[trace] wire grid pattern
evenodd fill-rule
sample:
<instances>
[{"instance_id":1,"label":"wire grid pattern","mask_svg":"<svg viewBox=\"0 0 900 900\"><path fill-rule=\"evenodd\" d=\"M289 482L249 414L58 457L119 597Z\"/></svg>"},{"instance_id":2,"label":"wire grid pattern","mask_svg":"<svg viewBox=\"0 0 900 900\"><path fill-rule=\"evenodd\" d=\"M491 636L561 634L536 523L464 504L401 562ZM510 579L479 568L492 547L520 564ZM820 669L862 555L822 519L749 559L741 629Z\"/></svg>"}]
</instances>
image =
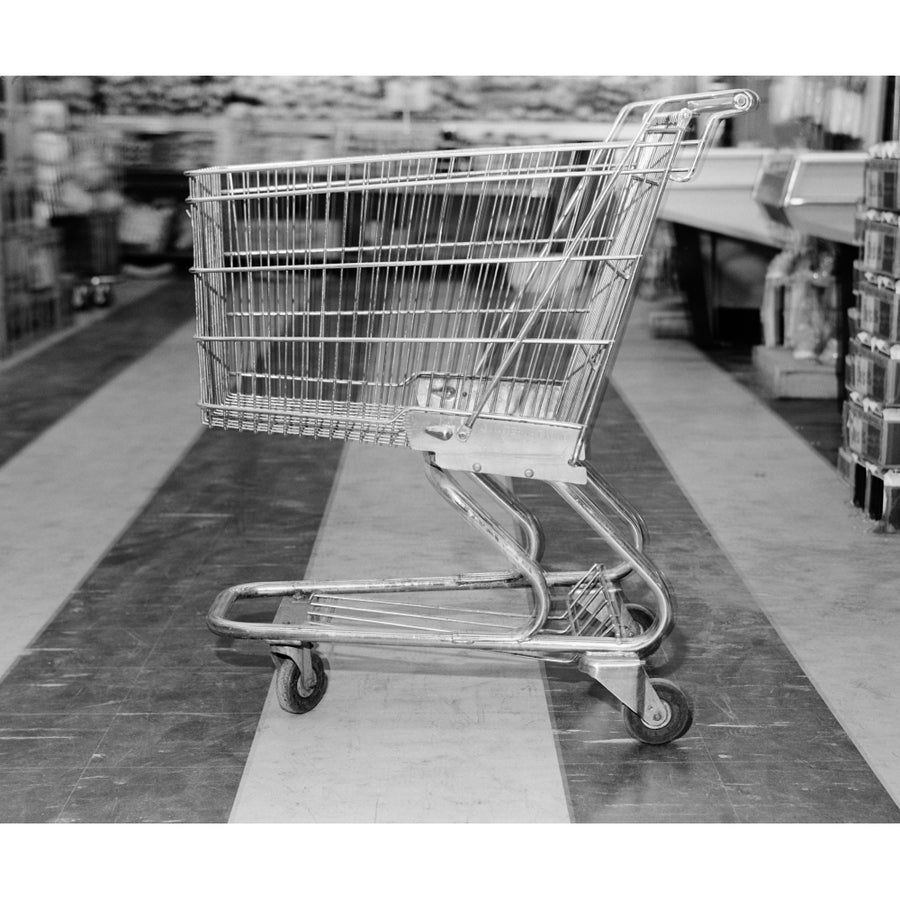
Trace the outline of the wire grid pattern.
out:
<instances>
[{"instance_id":1,"label":"wire grid pattern","mask_svg":"<svg viewBox=\"0 0 900 900\"><path fill-rule=\"evenodd\" d=\"M202 406L206 425L398 445L406 445L405 412L414 407L465 413L470 424L482 416L586 426L596 406L659 201L685 128L671 117L644 127L635 141L404 154L260 166L219 167L190 173Z\"/></svg>"},{"instance_id":2,"label":"wire grid pattern","mask_svg":"<svg viewBox=\"0 0 900 900\"><path fill-rule=\"evenodd\" d=\"M514 590L503 593L505 606L497 607L498 591L492 590L490 594L492 605L488 607L474 605L468 591L463 599L453 592L438 596L444 600L427 603L416 602L407 595L400 596L317 593L309 595L307 613L309 624L326 627L372 627L424 633L501 633L526 626L531 618L528 592ZM633 635L634 624L625 606L623 593L605 577L603 566L597 563L562 597L554 598L544 629L553 633L595 637L628 637Z\"/></svg>"}]
</instances>

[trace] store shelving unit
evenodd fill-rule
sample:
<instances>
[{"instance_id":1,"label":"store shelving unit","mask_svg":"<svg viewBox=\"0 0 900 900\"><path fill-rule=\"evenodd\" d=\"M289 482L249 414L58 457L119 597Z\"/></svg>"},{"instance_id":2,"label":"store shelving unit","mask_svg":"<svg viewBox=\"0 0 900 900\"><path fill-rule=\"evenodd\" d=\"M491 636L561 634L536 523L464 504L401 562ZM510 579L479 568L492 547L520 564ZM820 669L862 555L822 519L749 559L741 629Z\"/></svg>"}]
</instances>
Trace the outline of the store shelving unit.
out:
<instances>
[{"instance_id":1,"label":"store shelving unit","mask_svg":"<svg viewBox=\"0 0 900 900\"><path fill-rule=\"evenodd\" d=\"M148 266L169 262L184 268L190 264L192 252L189 240L190 230L184 207L187 190L186 170L201 165L211 165L218 161L221 122L218 117L195 115L174 116L104 116L93 119L92 127L103 130L120 147L122 166L122 190L128 201L122 215L120 234L123 261Z\"/></svg>"},{"instance_id":2,"label":"store shelving unit","mask_svg":"<svg viewBox=\"0 0 900 900\"><path fill-rule=\"evenodd\" d=\"M59 282L60 252L59 236L53 229L36 223L33 214L34 190L29 149L29 126L22 79L7 76L0 79L0 214L0 358L8 356L39 338L68 324L71 314L68 304L64 302Z\"/></svg>"},{"instance_id":3,"label":"store shelving unit","mask_svg":"<svg viewBox=\"0 0 900 900\"><path fill-rule=\"evenodd\" d=\"M855 265L855 286L856 307L850 312L851 336L845 371L848 396L843 409L843 444L839 456L839 469L853 489L854 503L859 506L887 532L900 531L900 193L900 142L874 146L865 165L865 196L857 217L857 236L861 249L860 258Z\"/></svg>"}]
</instances>

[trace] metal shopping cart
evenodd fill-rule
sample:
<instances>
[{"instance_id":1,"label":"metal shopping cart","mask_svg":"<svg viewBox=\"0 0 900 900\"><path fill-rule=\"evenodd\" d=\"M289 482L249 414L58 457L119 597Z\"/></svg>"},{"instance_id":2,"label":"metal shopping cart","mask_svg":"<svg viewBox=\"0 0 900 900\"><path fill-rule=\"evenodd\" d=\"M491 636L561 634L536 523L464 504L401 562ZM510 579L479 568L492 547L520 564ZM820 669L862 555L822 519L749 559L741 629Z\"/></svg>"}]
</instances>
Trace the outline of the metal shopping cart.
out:
<instances>
[{"instance_id":1,"label":"metal shopping cart","mask_svg":"<svg viewBox=\"0 0 900 900\"><path fill-rule=\"evenodd\" d=\"M684 735L693 720L690 701L674 683L647 676L643 663L673 628L673 601L663 576L643 551L647 531L638 513L612 490L587 459L587 443L634 295L640 264L668 180L686 181L695 174L721 120L754 108L758 98L748 91L730 90L635 103L622 108L607 141L553 146L411 153L255 166L216 167L190 172L190 207L194 232L197 327L203 421L210 427L364 442L421 451L432 487L509 559L510 571L380 580L262 582L237 585L218 594L207 620L216 634L267 641L275 661L277 695L284 710L303 714L318 705L328 685L319 645L337 643L494 651L574 664L619 698L630 734L644 743L663 744ZM553 572L541 565L544 537L539 519L515 496L513 477L547 482L616 555L616 562L575 572ZM282 599L273 623L242 620L235 611L242 600ZM627 603L621 582L632 573L649 589L653 607ZM517 596L514 609L490 600Z\"/></svg>"},{"instance_id":2,"label":"metal shopping cart","mask_svg":"<svg viewBox=\"0 0 900 900\"><path fill-rule=\"evenodd\" d=\"M119 211L103 210L95 210L81 214L54 216L52 224L61 232L64 251L63 268L73 281L70 302L73 309L82 310L90 306L103 307L111 306L114 300L114 287L119 279L120 249L118 237Z\"/></svg>"},{"instance_id":3,"label":"metal shopping cart","mask_svg":"<svg viewBox=\"0 0 900 900\"><path fill-rule=\"evenodd\" d=\"M73 309L81 310L91 306L104 307L112 305L120 264L120 247L118 230L122 198L121 194L122 172L119 137L88 127L57 138L64 149L55 164L43 164L38 167L37 190L40 205L51 223L61 234L63 253L63 270L71 283L70 304Z\"/></svg>"}]
</instances>

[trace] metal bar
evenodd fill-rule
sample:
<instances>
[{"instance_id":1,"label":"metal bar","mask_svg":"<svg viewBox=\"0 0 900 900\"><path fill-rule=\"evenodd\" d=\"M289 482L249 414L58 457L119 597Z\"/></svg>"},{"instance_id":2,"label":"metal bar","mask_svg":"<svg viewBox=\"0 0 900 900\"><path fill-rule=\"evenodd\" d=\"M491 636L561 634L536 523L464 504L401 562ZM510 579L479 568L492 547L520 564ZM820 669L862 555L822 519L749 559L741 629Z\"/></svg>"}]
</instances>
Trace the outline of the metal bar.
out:
<instances>
[{"instance_id":1,"label":"metal bar","mask_svg":"<svg viewBox=\"0 0 900 900\"><path fill-rule=\"evenodd\" d=\"M508 623L501 623L485 622L455 617L417 614L396 611L390 612L369 607L360 607L335 604L327 606L316 606L315 611L310 613L320 619L352 621L383 625L387 624L408 627L418 627L408 622L404 623L394 621L398 619L445 623L455 625L470 625L485 628L495 627L500 628L508 627ZM364 619L357 615L349 616L340 613L352 613L356 614L365 613L382 617L377 619ZM324 612L327 610L339 610L339 613ZM527 615L518 618L528 619Z\"/></svg>"},{"instance_id":2,"label":"metal bar","mask_svg":"<svg viewBox=\"0 0 900 900\"><path fill-rule=\"evenodd\" d=\"M495 610L475 609L463 607L450 607L411 603L394 600L381 600L374 598L368 598L364 600L360 598L343 596L337 597L329 594L317 593L310 600L310 609L320 607L324 609L332 608L325 601L331 600L366 603L371 606L398 607L402 609L419 609L431 612L445 612L483 615L488 617L507 618L521 618L523 614ZM385 611L386 615L390 614Z\"/></svg>"},{"instance_id":3,"label":"metal bar","mask_svg":"<svg viewBox=\"0 0 900 900\"><path fill-rule=\"evenodd\" d=\"M590 526L601 537L626 560L651 590L657 600L656 619L651 629L639 637L639 652L646 655L654 650L674 626L674 602L670 591L659 569L639 550L620 538L614 529L591 502L580 486L552 481L552 486Z\"/></svg>"},{"instance_id":4,"label":"metal bar","mask_svg":"<svg viewBox=\"0 0 900 900\"><path fill-rule=\"evenodd\" d=\"M395 630L356 630L348 628L327 628L311 624L293 625L241 621L228 618L233 606L242 600L264 597L283 597L302 592L333 589L344 591L394 591L409 583L386 580L358 583L265 582L237 585L224 590L216 597L206 621L214 633L234 638L257 639L290 646L305 642L340 643L416 647L462 646L471 649L534 653L602 652L611 656L647 653L646 635L635 638L620 638L580 636L542 631L526 638L513 633L502 635L477 635L465 633L399 633ZM408 590L437 589L414 583Z\"/></svg>"},{"instance_id":5,"label":"metal bar","mask_svg":"<svg viewBox=\"0 0 900 900\"><path fill-rule=\"evenodd\" d=\"M356 319L372 316L384 317L392 315L393 311L382 309L372 310L325 310L321 311L297 310L279 310L269 311L259 310L226 312L224 316L228 319L246 317L310 317L314 316L335 317L348 317ZM465 316L480 316L493 313L503 313L507 311L505 307L490 307L479 309L459 309L448 307L425 310L421 309L411 309L404 313L408 316L422 317L435 314L449 314ZM548 313L583 313L591 311L589 307L552 307L544 310Z\"/></svg>"},{"instance_id":6,"label":"metal bar","mask_svg":"<svg viewBox=\"0 0 900 900\"><path fill-rule=\"evenodd\" d=\"M558 344L580 346L586 344L594 346L603 346L613 344L610 339L546 338L520 339L515 337L503 338L489 338L431 337L427 338L415 337L393 336L389 337L355 337L352 343L403 344L401 343L457 344L463 343L477 345L500 343L506 344L553 345ZM209 334L194 334L194 340L215 343L227 343L234 342L259 344L272 343L308 343L311 339L303 337L273 336L224 336ZM339 335L335 336L318 335L312 340L316 343L348 343L347 339ZM251 316L242 316L242 318L254 318Z\"/></svg>"},{"instance_id":7,"label":"metal bar","mask_svg":"<svg viewBox=\"0 0 900 900\"><path fill-rule=\"evenodd\" d=\"M546 263L612 261L636 262L641 258L636 255L624 255L616 256L601 254L602 255L542 256L488 257L476 259L450 257L430 259L416 259L381 261L365 261L331 262L292 264L271 264L264 266L243 265L192 267L191 273L197 275L221 273L237 274L259 272L324 272L330 270L352 269L356 270L375 269L398 269L406 267L420 268L425 267L490 265L532 263ZM229 256L248 257L247 252L234 250ZM273 255L294 255L300 251L286 250ZM440 249L447 245L433 244L433 249ZM338 253L340 248L334 248L328 253Z\"/></svg>"},{"instance_id":8,"label":"metal bar","mask_svg":"<svg viewBox=\"0 0 900 900\"><path fill-rule=\"evenodd\" d=\"M430 482L444 499L465 516L466 520L490 539L501 551L532 587L533 605L532 617L529 625L511 632L510 638L517 641L526 639L534 635L544 624L550 611L550 596L543 570L535 559L492 517L446 472L433 463L429 463L425 468Z\"/></svg>"}]
</instances>

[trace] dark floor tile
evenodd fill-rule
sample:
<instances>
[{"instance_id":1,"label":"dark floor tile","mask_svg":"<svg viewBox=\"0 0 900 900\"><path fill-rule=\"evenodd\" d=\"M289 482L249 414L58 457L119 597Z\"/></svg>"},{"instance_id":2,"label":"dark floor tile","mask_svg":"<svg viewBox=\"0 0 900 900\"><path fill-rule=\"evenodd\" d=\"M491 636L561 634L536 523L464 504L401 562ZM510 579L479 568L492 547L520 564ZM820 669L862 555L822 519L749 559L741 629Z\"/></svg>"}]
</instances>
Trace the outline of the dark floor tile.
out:
<instances>
[{"instance_id":1,"label":"dark floor tile","mask_svg":"<svg viewBox=\"0 0 900 900\"><path fill-rule=\"evenodd\" d=\"M849 762L844 758L829 760L804 759L798 763L774 749L767 759L751 763L732 759L715 761L716 768L730 798L735 807L743 810L741 821L766 821L770 811L780 808L783 815L795 817L773 821L873 822L900 822L900 812L863 760ZM755 807L758 811L752 819L749 809Z\"/></svg>"},{"instance_id":2,"label":"dark floor tile","mask_svg":"<svg viewBox=\"0 0 900 900\"><path fill-rule=\"evenodd\" d=\"M889 811L853 804L848 805L839 803L836 798L826 797L822 798L804 798L798 803L773 802L769 804L759 801L748 804L734 804L734 809L737 822L741 824L758 824L763 825L786 824L837 824L896 823L900 820Z\"/></svg>"},{"instance_id":3,"label":"dark floor tile","mask_svg":"<svg viewBox=\"0 0 900 900\"><path fill-rule=\"evenodd\" d=\"M192 768L118 768L94 767L80 778L56 821L67 823L193 823L215 824L227 822L243 770L243 766L219 765L212 769Z\"/></svg>"},{"instance_id":4,"label":"dark floor tile","mask_svg":"<svg viewBox=\"0 0 900 900\"><path fill-rule=\"evenodd\" d=\"M211 771L221 766L243 766L257 725L258 715L176 714L137 714L118 714L104 735L91 762L91 767L162 768L194 768Z\"/></svg>"},{"instance_id":5,"label":"dark floor tile","mask_svg":"<svg viewBox=\"0 0 900 900\"><path fill-rule=\"evenodd\" d=\"M0 822L12 824L36 824L56 821L72 792L83 768L64 768L58 769L43 767L38 769L0 769Z\"/></svg>"},{"instance_id":6,"label":"dark floor tile","mask_svg":"<svg viewBox=\"0 0 900 900\"><path fill-rule=\"evenodd\" d=\"M143 671L120 707L120 713L172 713L195 714L260 714L272 679L274 666L265 667L256 667L226 672L176 668L161 668Z\"/></svg>"},{"instance_id":7,"label":"dark floor tile","mask_svg":"<svg viewBox=\"0 0 900 900\"><path fill-rule=\"evenodd\" d=\"M775 756L784 763L792 762L801 767L810 763L856 764L860 758L857 750L826 708L758 706L755 710L747 710L739 722L732 717L719 717L713 722L695 721L694 729L703 739L712 758L733 760L748 763L764 761Z\"/></svg>"},{"instance_id":8,"label":"dark floor tile","mask_svg":"<svg viewBox=\"0 0 900 900\"><path fill-rule=\"evenodd\" d=\"M18 714L0 714L0 769L41 769L46 768L83 767L88 764L114 719L114 712L84 715L64 713Z\"/></svg>"},{"instance_id":9,"label":"dark floor tile","mask_svg":"<svg viewBox=\"0 0 900 900\"><path fill-rule=\"evenodd\" d=\"M173 597L156 597L143 590L140 596L129 595L126 591L92 591L83 589L75 592L53 620L34 642L34 646L58 646L69 645L72 640L83 641L85 635L101 633L112 630L122 630L136 633L158 631L164 627L172 613Z\"/></svg>"},{"instance_id":10,"label":"dark floor tile","mask_svg":"<svg viewBox=\"0 0 900 900\"><path fill-rule=\"evenodd\" d=\"M735 810L728 805L703 803L695 804L685 802L673 804L658 802L648 806L643 803L605 803L602 797L592 798L585 794L578 810L578 823L586 824L733 824L741 821Z\"/></svg>"},{"instance_id":11,"label":"dark floor tile","mask_svg":"<svg viewBox=\"0 0 900 900\"><path fill-rule=\"evenodd\" d=\"M73 669L66 658L67 654L33 652L17 660L0 685L0 714L11 713L36 715L55 713L80 714L107 714L115 712L131 691L140 671L136 668Z\"/></svg>"},{"instance_id":12,"label":"dark floor tile","mask_svg":"<svg viewBox=\"0 0 900 900\"><path fill-rule=\"evenodd\" d=\"M271 668L269 651L266 644L257 640L227 638L214 634L207 628L204 620L198 618L195 623L185 627L171 628L163 633L153 649L145 658L143 663L146 670L155 670L173 668L196 670L241 671L251 668L266 670Z\"/></svg>"},{"instance_id":13,"label":"dark floor tile","mask_svg":"<svg viewBox=\"0 0 900 900\"><path fill-rule=\"evenodd\" d=\"M0 373L0 418L6 425L0 432L0 465L6 461L106 382L159 343L193 314L190 281L185 279L164 285L142 300L114 309L110 315L87 328L77 330L33 357L24 359L8 370Z\"/></svg>"},{"instance_id":14,"label":"dark floor tile","mask_svg":"<svg viewBox=\"0 0 900 900\"><path fill-rule=\"evenodd\" d=\"M680 762L650 763L621 760L588 769L566 767L570 798L576 822L614 821L662 821L661 814L666 814L665 821L677 821L680 815L691 821L699 813L704 821L732 821L733 817L730 800L712 762L686 759Z\"/></svg>"},{"instance_id":15,"label":"dark floor tile","mask_svg":"<svg viewBox=\"0 0 900 900\"><path fill-rule=\"evenodd\" d=\"M103 627L88 631L74 628L69 623L53 621L43 632L34 647L34 652L58 656L58 667L74 670L108 668L132 668L142 665L150 653L164 629L164 623L158 622L151 627L134 628L118 624L114 621Z\"/></svg>"}]
</instances>

